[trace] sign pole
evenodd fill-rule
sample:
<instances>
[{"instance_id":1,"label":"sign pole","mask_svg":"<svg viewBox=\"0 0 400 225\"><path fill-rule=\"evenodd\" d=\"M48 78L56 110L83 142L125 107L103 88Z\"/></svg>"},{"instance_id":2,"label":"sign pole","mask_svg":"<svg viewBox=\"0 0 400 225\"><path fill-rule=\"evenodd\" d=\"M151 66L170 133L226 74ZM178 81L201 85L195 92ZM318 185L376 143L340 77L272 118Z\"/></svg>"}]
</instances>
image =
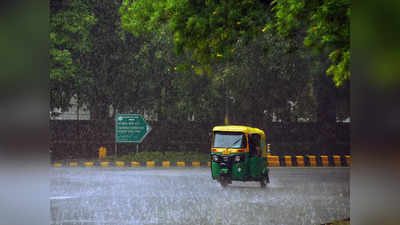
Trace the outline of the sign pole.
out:
<instances>
[{"instance_id":1,"label":"sign pole","mask_svg":"<svg viewBox=\"0 0 400 225\"><path fill-rule=\"evenodd\" d=\"M117 142L115 142L115 156L119 156L118 155Z\"/></svg>"},{"instance_id":2,"label":"sign pole","mask_svg":"<svg viewBox=\"0 0 400 225\"><path fill-rule=\"evenodd\" d=\"M117 155L117 121L115 117L114 121L115 133L114 139L115 137L114 149L114 153L116 157Z\"/></svg>"},{"instance_id":3,"label":"sign pole","mask_svg":"<svg viewBox=\"0 0 400 225\"><path fill-rule=\"evenodd\" d=\"M137 143L136 148L136 153L138 153L139 149L139 143Z\"/></svg>"}]
</instances>

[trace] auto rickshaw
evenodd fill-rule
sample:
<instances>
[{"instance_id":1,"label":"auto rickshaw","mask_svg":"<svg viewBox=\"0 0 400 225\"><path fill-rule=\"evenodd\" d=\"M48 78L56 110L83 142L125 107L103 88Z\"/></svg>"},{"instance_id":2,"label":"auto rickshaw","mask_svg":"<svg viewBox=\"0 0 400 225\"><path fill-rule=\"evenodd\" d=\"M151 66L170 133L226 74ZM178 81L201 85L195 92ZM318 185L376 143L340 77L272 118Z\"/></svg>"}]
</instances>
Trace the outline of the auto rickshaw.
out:
<instances>
[{"instance_id":1,"label":"auto rickshaw","mask_svg":"<svg viewBox=\"0 0 400 225\"><path fill-rule=\"evenodd\" d=\"M269 184L269 170L267 167L266 159L267 155L266 148L266 139L265 134L261 129L245 126L236 126L231 125L227 126L216 126L213 128L211 149L211 170L212 178L217 180L223 188L234 181L256 181L260 182L261 187L265 187L267 182Z\"/></svg>"}]
</instances>

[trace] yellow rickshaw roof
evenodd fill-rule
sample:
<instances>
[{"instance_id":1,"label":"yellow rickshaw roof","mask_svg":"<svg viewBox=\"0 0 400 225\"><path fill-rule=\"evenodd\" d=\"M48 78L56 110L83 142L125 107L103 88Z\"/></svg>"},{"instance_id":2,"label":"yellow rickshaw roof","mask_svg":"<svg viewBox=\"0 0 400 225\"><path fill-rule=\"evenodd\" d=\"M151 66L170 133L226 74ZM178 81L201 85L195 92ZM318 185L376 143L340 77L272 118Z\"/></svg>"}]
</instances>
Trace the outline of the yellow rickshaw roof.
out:
<instances>
[{"instance_id":1,"label":"yellow rickshaw roof","mask_svg":"<svg viewBox=\"0 0 400 225\"><path fill-rule=\"evenodd\" d=\"M254 133L261 134L262 136L266 136L265 135L264 131L260 129L247 126L233 125L227 125L223 126L215 126L213 129L213 131L224 131L239 132L250 133Z\"/></svg>"}]
</instances>

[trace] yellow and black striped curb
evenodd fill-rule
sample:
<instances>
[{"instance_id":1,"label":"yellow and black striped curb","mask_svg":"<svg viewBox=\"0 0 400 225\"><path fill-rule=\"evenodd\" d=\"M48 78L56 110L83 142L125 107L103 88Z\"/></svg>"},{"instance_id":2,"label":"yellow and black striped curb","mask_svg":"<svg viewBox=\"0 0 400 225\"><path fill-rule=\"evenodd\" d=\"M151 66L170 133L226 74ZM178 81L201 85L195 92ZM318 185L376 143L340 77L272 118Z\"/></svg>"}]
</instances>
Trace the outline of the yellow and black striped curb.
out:
<instances>
[{"instance_id":1,"label":"yellow and black striped curb","mask_svg":"<svg viewBox=\"0 0 400 225\"><path fill-rule=\"evenodd\" d=\"M268 155L267 158L267 162L266 162L269 167L347 167L351 166L351 155L343 155L345 156L337 155L329 156L325 155L317 156L313 155L299 156L291 156L287 155L283 156ZM143 164L140 162L131 161L133 162L117 161L88 161L80 162L72 160L66 163L58 162L53 163L53 167L76 167L80 166L87 167L95 167L93 166L108 167L112 166L119 167L139 167L143 166L151 168L152 167L162 167L167 168L172 167L192 167L211 166L211 162L203 163L199 161L193 161L189 163L182 161L173 162L169 161L161 161L159 164L155 161L147 161Z\"/></svg>"},{"instance_id":2,"label":"yellow and black striped curb","mask_svg":"<svg viewBox=\"0 0 400 225\"><path fill-rule=\"evenodd\" d=\"M317 156L313 155L299 156L300 155L292 156L289 155L281 156L267 155L267 162L268 166L273 167L278 167L282 166L289 167L347 167L351 166L351 155L331 155L333 156L323 155Z\"/></svg>"},{"instance_id":3,"label":"yellow and black striped curb","mask_svg":"<svg viewBox=\"0 0 400 225\"><path fill-rule=\"evenodd\" d=\"M350 225L350 218L347 218L343 220L333 221L335 222L320 224L323 225L346 225L344 224L348 225L346 224Z\"/></svg>"},{"instance_id":4,"label":"yellow and black striped curb","mask_svg":"<svg viewBox=\"0 0 400 225\"><path fill-rule=\"evenodd\" d=\"M159 166L167 168L172 166L177 167L188 167L186 166L190 165L183 161L179 161L172 163L169 161L162 161L160 165L159 165L154 161L147 161L143 164L139 162L134 161L130 162L120 161L85 161L81 162L75 161L65 163L59 162L52 163L54 167L61 167L65 166L70 167L76 167L80 166L85 167L92 167L96 166L105 167L112 167L110 166L119 167L139 167L143 166L148 167L159 167ZM211 166L211 162L207 162L206 164L199 161L194 161L190 163L191 168L192 167Z\"/></svg>"}]
</instances>

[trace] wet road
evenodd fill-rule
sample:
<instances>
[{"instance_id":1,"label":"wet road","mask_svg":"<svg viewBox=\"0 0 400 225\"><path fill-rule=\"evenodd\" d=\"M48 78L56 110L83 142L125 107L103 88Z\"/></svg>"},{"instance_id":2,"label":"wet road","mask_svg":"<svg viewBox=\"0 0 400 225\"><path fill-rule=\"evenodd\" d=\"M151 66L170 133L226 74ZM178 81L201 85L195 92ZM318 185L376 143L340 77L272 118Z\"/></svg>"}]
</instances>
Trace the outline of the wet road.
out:
<instances>
[{"instance_id":1,"label":"wet road","mask_svg":"<svg viewBox=\"0 0 400 225\"><path fill-rule=\"evenodd\" d=\"M191 168L187 169L175 168L164 169L128 168L51 168L51 197L50 197L52 224L75 225L92 225L96 224L107 225L141 224L146 225L171 224L197 224L201 225L216 224L258 224L283 225L320 224L350 216L349 186L349 168L271 168L270 176L271 182L265 189L261 189L258 182L234 182L224 189L215 181L211 177L209 168Z\"/></svg>"}]
</instances>

